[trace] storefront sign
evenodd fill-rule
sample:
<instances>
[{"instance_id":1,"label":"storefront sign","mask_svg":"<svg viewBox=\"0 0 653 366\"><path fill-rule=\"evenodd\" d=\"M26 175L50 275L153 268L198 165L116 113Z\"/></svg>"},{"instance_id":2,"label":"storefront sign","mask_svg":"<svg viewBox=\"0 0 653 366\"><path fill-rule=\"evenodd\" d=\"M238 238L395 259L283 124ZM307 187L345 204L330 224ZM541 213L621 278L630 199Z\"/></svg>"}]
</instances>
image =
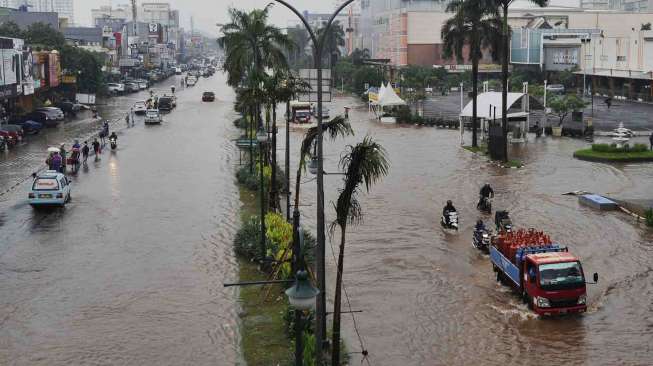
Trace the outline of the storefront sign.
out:
<instances>
[{"instance_id":1,"label":"storefront sign","mask_svg":"<svg viewBox=\"0 0 653 366\"><path fill-rule=\"evenodd\" d=\"M72 75L64 75L62 78L62 83L65 84L76 84L76 76Z\"/></svg>"},{"instance_id":2,"label":"storefront sign","mask_svg":"<svg viewBox=\"0 0 653 366\"><path fill-rule=\"evenodd\" d=\"M48 79L50 87L56 87L60 85L60 62L59 55L55 50L49 54L49 62L48 67L49 75Z\"/></svg>"}]
</instances>

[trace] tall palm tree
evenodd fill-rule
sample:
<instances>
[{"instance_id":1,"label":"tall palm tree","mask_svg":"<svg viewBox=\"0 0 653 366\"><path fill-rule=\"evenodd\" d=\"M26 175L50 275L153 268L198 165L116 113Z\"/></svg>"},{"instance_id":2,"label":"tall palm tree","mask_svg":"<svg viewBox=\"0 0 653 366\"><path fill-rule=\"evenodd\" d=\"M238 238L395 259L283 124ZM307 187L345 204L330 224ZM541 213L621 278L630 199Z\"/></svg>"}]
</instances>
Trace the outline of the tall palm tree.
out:
<instances>
[{"instance_id":1,"label":"tall palm tree","mask_svg":"<svg viewBox=\"0 0 653 366\"><path fill-rule=\"evenodd\" d=\"M251 69L252 65L257 72L262 73L266 67L287 69L288 65L284 51L293 49L295 45L289 37L278 28L268 23L269 12L271 4L262 9L257 9L247 12L233 8L229 8L230 22L222 27L223 36L218 39L219 45L225 49L226 56L223 67L228 73L228 85L233 86L238 85Z\"/></svg>"},{"instance_id":2,"label":"tall palm tree","mask_svg":"<svg viewBox=\"0 0 653 366\"><path fill-rule=\"evenodd\" d=\"M388 174L389 166L385 149L368 135L363 141L355 146L348 146L348 152L341 158L340 166L344 173L344 186L341 190L335 206L336 212L336 219L331 226L331 232L338 226L341 236L338 255L336 285L334 297L334 307L332 337L332 366L339 366L340 356L340 335L341 301L343 266L347 224L358 224L362 218L362 210L357 197L363 184L368 193L372 185Z\"/></svg>"},{"instance_id":3,"label":"tall palm tree","mask_svg":"<svg viewBox=\"0 0 653 366\"><path fill-rule=\"evenodd\" d=\"M328 32L325 36L323 49L327 51L326 53L322 55L323 58L328 55L328 65L332 70L331 85L335 85L337 78L334 67L338 59L341 55L340 48L345 46L345 33L342 26L339 21L334 21L330 27ZM317 38L321 39L327 27L317 28L316 34Z\"/></svg>"},{"instance_id":4,"label":"tall palm tree","mask_svg":"<svg viewBox=\"0 0 653 366\"><path fill-rule=\"evenodd\" d=\"M477 113L478 75L479 62L483 55L481 50L490 48L495 51L499 46L501 25L496 7L495 0L454 0L447 5L447 12L455 13L453 17L447 20L442 27L442 35L444 46L444 56L450 59L454 54L458 61L463 62L463 50L465 45L469 45L469 51L472 64L472 96L473 100L472 127L472 147L478 147L477 137L478 121Z\"/></svg>"},{"instance_id":5,"label":"tall palm tree","mask_svg":"<svg viewBox=\"0 0 653 366\"><path fill-rule=\"evenodd\" d=\"M495 0L496 6L502 13L502 45L501 49L502 63L502 117L503 139L504 150L503 154L504 161L508 161L507 150L507 134L508 130L507 113L508 73L510 45L510 29L508 23L508 15L509 7L514 0ZM548 0L527 0L541 7L548 5Z\"/></svg>"},{"instance_id":6,"label":"tall palm tree","mask_svg":"<svg viewBox=\"0 0 653 366\"><path fill-rule=\"evenodd\" d=\"M254 165L253 160L254 153L253 148L253 141L259 118L258 109L259 103L266 98L264 91L258 87L258 77L249 77L247 86L239 89L238 100L239 105L249 114L249 122L248 127L246 130L247 137L250 141L249 148L249 157L250 161L249 166L250 173L253 172Z\"/></svg>"}]
</instances>

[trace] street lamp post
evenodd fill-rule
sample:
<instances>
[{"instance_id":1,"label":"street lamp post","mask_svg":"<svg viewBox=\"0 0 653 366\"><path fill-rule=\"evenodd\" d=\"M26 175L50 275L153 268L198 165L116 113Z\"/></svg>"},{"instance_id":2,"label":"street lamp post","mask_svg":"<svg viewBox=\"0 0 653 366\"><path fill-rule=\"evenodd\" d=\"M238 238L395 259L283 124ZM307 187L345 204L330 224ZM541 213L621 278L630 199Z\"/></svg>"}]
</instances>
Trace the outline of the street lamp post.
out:
<instances>
[{"instance_id":1,"label":"street lamp post","mask_svg":"<svg viewBox=\"0 0 653 366\"><path fill-rule=\"evenodd\" d=\"M316 302L316 364L321 364L322 360L322 351L326 344L326 305L325 288L326 284L325 277L325 227L324 204L323 159L323 138L322 115L322 53L325 39L336 16L347 6L355 0L347 0L342 3L330 17L325 26L324 31L318 40L316 34L300 11L291 5L285 0L274 0L283 5L297 15L306 28L309 34L315 48L314 57L314 66L317 71L317 126L318 130L317 143L317 216L317 238L315 258L316 260L316 269L317 285L319 292ZM293 225L298 227L298 220L299 216L297 212L296 221Z\"/></svg>"},{"instance_id":2,"label":"street lamp post","mask_svg":"<svg viewBox=\"0 0 653 366\"><path fill-rule=\"evenodd\" d=\"M264 146L268 139L267 133L261 128L257 133L256 136L258 142L259 154L260 183L260 218L261 222L260 229L261 229L260 236L260 250L261 260L265 259L266 252L265 247L265 237L266 233L265 222L265 204L264 181L264 156L263 152Z\"/></svg>"}]
</instances>

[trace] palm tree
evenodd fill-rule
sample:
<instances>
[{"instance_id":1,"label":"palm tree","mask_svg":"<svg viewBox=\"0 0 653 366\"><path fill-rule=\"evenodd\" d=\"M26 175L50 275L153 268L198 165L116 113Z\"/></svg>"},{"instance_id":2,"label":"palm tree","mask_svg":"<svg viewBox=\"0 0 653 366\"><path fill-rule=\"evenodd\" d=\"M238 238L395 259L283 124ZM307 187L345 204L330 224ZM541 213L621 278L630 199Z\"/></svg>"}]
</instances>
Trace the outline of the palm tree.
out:
<instances>
[{"instance_id":1,"label":"palm tree","mask_svg":"<svg viewBox=\"0 0 653 366\"><path fill-rule=\"evenodd\" d=\"M289 37L278 28L268 24L269 11L271 4L262 9L257 9L247 12L233 8L228 9L231 21L222 27L223 36L218 39L219 45L225 49L226 55L223 67L228 73L228 84L233 87L240 83L252 67L261 74L266 67L287 69L288 65L284 51L293 49L295 45Z\"/></svg>"},{"instance_id":2,"label":"palm tree","mask_svg":"<svg viewBox=\"0 0 653 366\"><path fill-rule=\"evenodd\" d=\"M248 83L246 87L239 89L238 100L239 106L249 113L249 118L250 122L246 131L247 137L250 141L249 148L249 157L250 161L249 168L251 174L254 166L253 159L254 154L253 147L253 141L255 137L255 132L260 119L259 108L259 104L267 98L264 90L259 87L259 83L263 76L259 77L258 73L254 72L247 81Z\"/></svg>"},{"instance_id":3,"label":"palm tree","mask_svg":"<svg viewBox=\"0 0 653 366\"><path fill-rule=\"evenodd\" d=\"M504 161L508 161L507 150L507 134L508 130L507 113L508 73L510 45L510 29L508 23L508 13L509 7L514 0L494 0L497 8L502 11L502 45L501 49L502 63L502 113L503 141L504 150L503 154ZM527 0L541 7L547 6L548 0Z\"/></svg>"},{"instance_id":4,"label":"palm tree","mask_svg":"<svg viewBox=\"0 0 653 366\"><path fill-rule=\"evenodd\" d=\"M472 127L472 146L477 148L477 131L478 127L477 108L478 82L478 68L479 62L483 55L482 48L496 50L499 46L500 22L494 0L455 0L447 5L447 11L455 13L453 17L447 20L442 28L442 35L444 46L444 56L449 58L455 55L459 62L463 62L463 49L465 45L469 45L469 51L472 64L472 96L473 100Z\"/></svg>"},{"instance_id":5,"label":"palm tree","mask_svg":"<svg viewBox=\"0 0 653 366\"><path fill-rule=\"evenodd\" d=\"M334 71L335 71L334 66L341 55L340 48L345 46L345 34L342 26L339 21L334 21L324 39L324 48L327 52L328 56L328 62L329 66L332 70L331 85L335 85L337 78ZM327 28L323 27L316 30L316 37L320 40ZM324 59L325 54L321 55Z\"/></svg>"},{"instance_id":6,"label":"palm tree","mask_svg":"<svg viewBox=\"0 0 653 366\"><path fill-rule=\"evenodd\" d=\"M365 190L369 193L370 187L387 174L389 167L385 149L368 135L363 141L355 146L348 146L348 152L340 159L340 166L344 173L344 186L341 190L335 206L336 212L336 219L331 226L331 233L338 225L341 236L338 257L333 319L332 339L332 366L338 366L340 359L340 333L341 301L343 266L347 224L358 224L362 218L362 211L357 196L360 191L361 185L364 184Z\"/></svg>"}]
</instances>

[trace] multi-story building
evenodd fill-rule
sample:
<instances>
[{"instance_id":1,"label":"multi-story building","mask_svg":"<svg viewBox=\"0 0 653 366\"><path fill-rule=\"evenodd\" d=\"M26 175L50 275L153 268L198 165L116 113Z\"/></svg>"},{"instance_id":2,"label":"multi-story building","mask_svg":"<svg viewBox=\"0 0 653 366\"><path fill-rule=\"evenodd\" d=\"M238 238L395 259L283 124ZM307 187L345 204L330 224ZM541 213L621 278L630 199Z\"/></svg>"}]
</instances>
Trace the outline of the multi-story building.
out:
<instances>
[{"instance_id":1,"label":"multi-story building","mask_svg":"<svg viewBox=\"0 0 653 366\"><path fill-rule=\"evenodd\" d=\"M31 12L53 12L58 13L59 18L63 25L64 24L72 25L75 23L74 18L74 0L1 0L0 5L7 7L17 8L23 5L27 6L28 10Z\"/></svg>"},{"instance_id":2,"label":"multi-story building","mask_svg":"<svg viewBox=\"0 0 653 366\"><path fill-rule=\"evenodd\" d=\"M614 10L634 12L648 12L653 11L653 0L581 0L580 7L584 9L593 10Z\"/></svg>"},{"instance_id":3,"label":"multi-story building","mask_svg":"<svg viewBox=\"0 0 653 366\"><path fill-rule=\"evenodd\" d=\"M10 21L16 23L20 28L24 30L32 24L37 23L43 23L49 25L54 29L59 30L59 19L57 13L51 12L30 12L20 11L13 8L1 8L0 15L0 23L2 23Z\"/></svg>"},{"instance_id":4,"label":"multi-story building","mask_svg":"<svg viewBox=\"0 0 653 366\"><path fill-rule=\"evenodd\" d=\"M132 21L132 13L131 6L125 5L118 5L117 7L107 6L101 6L98 8L91 10L92 24L96 26L100 26L105 23L109 20L115 20L125 22Z\"/></svg>"}]
</instances>

